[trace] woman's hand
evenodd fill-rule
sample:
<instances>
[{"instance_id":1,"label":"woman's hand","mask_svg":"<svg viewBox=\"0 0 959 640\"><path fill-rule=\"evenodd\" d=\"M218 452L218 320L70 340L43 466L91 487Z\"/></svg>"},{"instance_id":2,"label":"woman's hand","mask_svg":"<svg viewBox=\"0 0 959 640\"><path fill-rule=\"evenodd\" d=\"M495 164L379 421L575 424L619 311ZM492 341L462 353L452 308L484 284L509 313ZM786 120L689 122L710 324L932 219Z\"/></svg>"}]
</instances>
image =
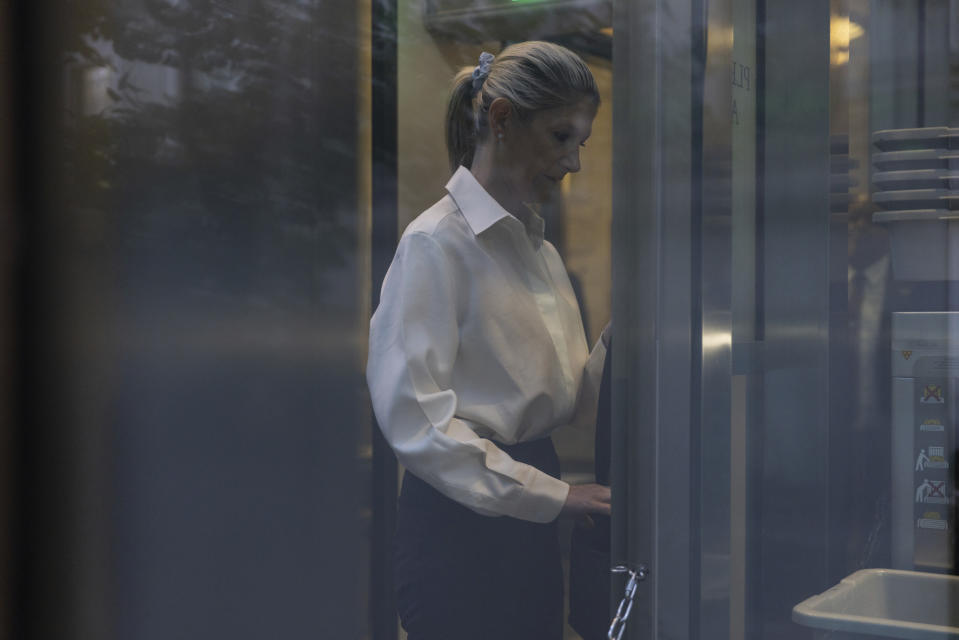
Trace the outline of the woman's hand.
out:
<instances>
[{"instance_id":1,"label":"woman's hand","mask_svg":"<svg viewBox=\"0 0 959 640\"><path fill-rule=\"evenodd\" d=\"M599 484L584 484L582 485L571 485L565 504L561 511L560 516L569 516L579 519L588 519L588 514L595 513L610 516L610 503L611 499L610 488Z\"/></svg>"}]
</instances>

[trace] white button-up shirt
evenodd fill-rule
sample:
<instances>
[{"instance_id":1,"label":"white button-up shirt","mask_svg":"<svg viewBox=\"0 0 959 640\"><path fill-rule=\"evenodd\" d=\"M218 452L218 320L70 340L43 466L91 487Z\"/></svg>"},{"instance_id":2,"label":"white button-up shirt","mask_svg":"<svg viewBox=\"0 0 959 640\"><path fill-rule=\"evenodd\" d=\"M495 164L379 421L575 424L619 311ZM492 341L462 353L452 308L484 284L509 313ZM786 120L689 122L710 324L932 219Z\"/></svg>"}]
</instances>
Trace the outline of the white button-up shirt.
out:
<instances>
[{"instance_id":1,"label":"white button-up shirt","mask_svg":"<svg viewBox=\"0 0 959 640\"><path fill-rule=\"evenodd\" d=\"M530 521L549 522L558 516L570 487L564 482L506 455L493 441L509 444L543 438L562 425L594 427L597 392L605 351L601 340L589 354L578 304L557 249L542 239L543 220L532 213L529 228L501 207L465 168L460 167L445 187L449 194L415 219L404 232L382 287L380 303L371 321L367 377L374 411L382 432L405 467L450 498L486 516L506 515Z\"/></svg>"}]
</instances>

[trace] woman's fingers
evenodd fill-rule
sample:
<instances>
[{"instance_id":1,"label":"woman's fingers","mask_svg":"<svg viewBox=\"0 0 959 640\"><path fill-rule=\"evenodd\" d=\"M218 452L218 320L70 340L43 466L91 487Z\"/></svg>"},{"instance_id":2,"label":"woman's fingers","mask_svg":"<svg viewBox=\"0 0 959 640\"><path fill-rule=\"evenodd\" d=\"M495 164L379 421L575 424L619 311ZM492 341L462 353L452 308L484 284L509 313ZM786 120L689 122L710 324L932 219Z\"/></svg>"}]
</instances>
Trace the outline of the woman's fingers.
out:
<instances>
[{"instance_id":1,"label":"woman's fingers","mask_svg":"<svg viewBox=\"0 0 959 640\"><path fill-rule=\"evenodd\" d=\"M562 512L567 515L578 516L591 513L597 513L605 515L610 515L610 488L596 484L572 485Z\"/></svg>"},{"instance_id":2,"label":"woman's fingers","mask_svg":"<svg viewBox=\"0 0 959 640\"><path fill-rule=\"evenodd\" d=\"M590 512L598 513L607 516L611 515L611 506L608 494L604 500L596 500L593 504Z\"/></svg>"}]
</instances>

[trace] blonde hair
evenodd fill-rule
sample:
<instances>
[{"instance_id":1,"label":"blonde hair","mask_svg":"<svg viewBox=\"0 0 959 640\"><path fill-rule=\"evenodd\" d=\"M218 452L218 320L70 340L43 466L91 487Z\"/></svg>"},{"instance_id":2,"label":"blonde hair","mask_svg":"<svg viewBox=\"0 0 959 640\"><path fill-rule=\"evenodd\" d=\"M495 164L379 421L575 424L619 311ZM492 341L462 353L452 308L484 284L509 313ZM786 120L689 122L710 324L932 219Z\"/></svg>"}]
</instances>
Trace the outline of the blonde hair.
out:
<instances>
[{"instance_id":1,"label":"blonde hair","mask_svg":"<svg viewBox=\"0 0 959 640\"><path fill-rule=\"evenodd\" d=\"M477 144L489 134L486 115L493 100L501 97L509 100L518 118L524 120L537 111L574 104L585 97L591 99L597 106L600 101L599 92L591 72L583 60L573 52L556 44L540 41L529 41L512 45L503 50L491 63L488 75L475 92L473 78L474 67L464 67L454 77L446 118L446 141L451 170L455 170L460 164L470 169Z\"/></svg>"}]
</instances>

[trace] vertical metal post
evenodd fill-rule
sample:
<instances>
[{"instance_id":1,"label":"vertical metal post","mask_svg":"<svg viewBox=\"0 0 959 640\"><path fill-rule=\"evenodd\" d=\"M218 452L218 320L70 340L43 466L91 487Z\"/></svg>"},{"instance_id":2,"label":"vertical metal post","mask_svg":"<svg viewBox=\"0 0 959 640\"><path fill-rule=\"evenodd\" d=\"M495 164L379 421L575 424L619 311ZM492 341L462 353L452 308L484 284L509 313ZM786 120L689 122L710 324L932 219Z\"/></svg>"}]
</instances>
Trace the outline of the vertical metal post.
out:
<instances>
[{"instance_id":1,"label":"vertical metal post","mask_svg":"<svg viewBox=\"0 0 959 640\"><path fill-rule=\"evenodd\" d=\"M614 74L617 79L614 91L613 305L614 325L612 463L613 507L613 561L649 565L649 578L640 585L629 633L631 638L690 637L693 575L690 476L693 424L698 418L689 401L695 383L693 367L696 329L692 322L695 298L698 183L697 88L701 72L698 45L700 2L685 0L622 0L614 3Z\"/></svg>"},{"instance_id":2,"label":"vertical metal post","mask_svg":"<svg viewBox=\"0 0 959 640\"><path fill-rule=\"evenodd\" d=\"M381 286L396 247L398 210L397 199L397 5L396 0L373 0L372 23L372 236L371 258L372 262L372 310L378 305ZM373 640L393 640L398 636L393 585L392 541L394 536L397 489L397 463L393 452L374 423L372 438L372 504L370 606Z\"/></svg>"},{"instance_id":3,"label":"vertical metal post","mask_svg":"<svg viewBox=\"0 0 959 640\"><path fill-rule=\"evenodd\" d=\"M733 111L733 83L744 83L741 68L733 69L734 23L732 1L716 0L706 4L705 22L707 42L705 62L702 125L702 234L700 267L701 386L691 391L701 397L697 454L690 465L697 470L698 482L692 489L697 518L695 554L700 564L698 606L694 615L698 620L698 638L729 639L730 617L731 432L731 359L733 342L732 251L734 218L733 165L733 127L745 127L749 117L747 105L740 100L741 113ZM737 170L746 163L736 163Z\"/></svg>"},{"instance_id":4,"label":"vertical metal post","mask_svg":"<svg viewBox=\"0 0 959 640\"><path fill-rule=\"evenodd\" d=\"M804 634L782 613L827 583L829 508L829 336L830 232L830 142L829 136L830 2L826 0L803 3L802 7L784 0L765 1L765 57L764 238L766 258L764 268L765 359L763 368L764 422L762 497L762 637L799 638Z\"/></svg>"}]
</instances>

